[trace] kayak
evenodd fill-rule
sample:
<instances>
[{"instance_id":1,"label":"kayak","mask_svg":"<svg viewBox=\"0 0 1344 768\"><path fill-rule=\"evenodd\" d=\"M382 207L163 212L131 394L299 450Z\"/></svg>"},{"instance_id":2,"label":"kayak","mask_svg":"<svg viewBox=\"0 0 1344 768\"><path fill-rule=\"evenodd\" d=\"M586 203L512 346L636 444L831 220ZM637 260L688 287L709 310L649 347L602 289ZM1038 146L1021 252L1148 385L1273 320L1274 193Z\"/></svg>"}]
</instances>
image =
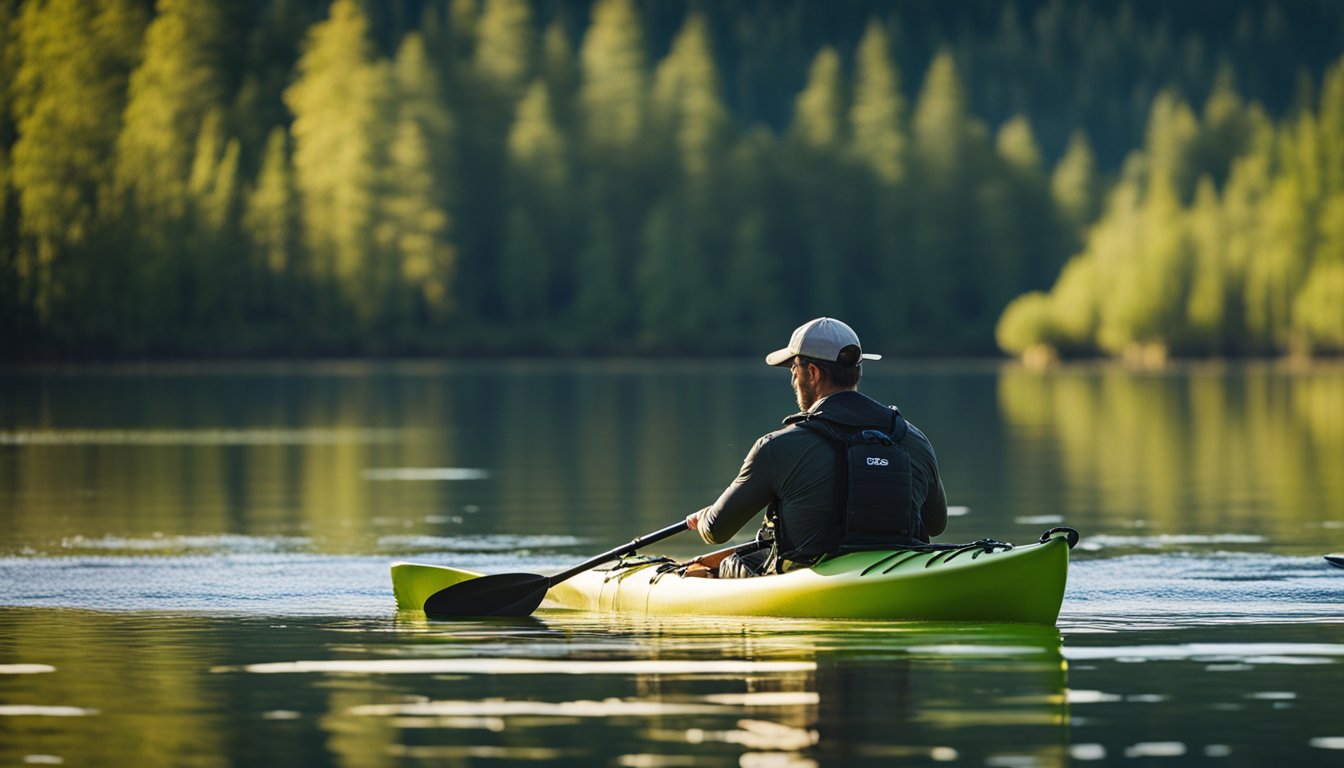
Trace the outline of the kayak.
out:
<instances>
[{"instance_id":1,"label":"kayak","mask_svg":"<svg viewBox=\"0 0 1344 768\"><path fill-rule=\"evenodd\" d=\"M831 557L811 567L756 578L730 579L686 577L665 558L629 558L609 567L582 572L550 588L543 607L595 612L617 612L641 615L710 615L960 622L1004 622L1054 625L1059 613L1066 584L1070 550L1078 534L1069 528L1047 530L1039 542L1019 547L989 540L964 545L857 552ZM398 562L391 569L398 609L422 611L425 601L439 590L481 574L443 566Z\"/></svg>"}]
</instances>

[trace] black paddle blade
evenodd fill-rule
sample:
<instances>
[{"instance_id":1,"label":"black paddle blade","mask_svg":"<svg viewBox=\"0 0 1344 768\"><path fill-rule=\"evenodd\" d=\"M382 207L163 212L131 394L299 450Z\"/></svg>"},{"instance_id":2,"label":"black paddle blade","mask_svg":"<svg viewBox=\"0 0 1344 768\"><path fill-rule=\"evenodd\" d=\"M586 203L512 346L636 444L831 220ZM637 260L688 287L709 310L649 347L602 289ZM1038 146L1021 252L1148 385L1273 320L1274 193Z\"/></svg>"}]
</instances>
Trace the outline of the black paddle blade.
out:
<instances>
[{"instance_id":1,"label":"black paddle blade","mask_svg":"<svg viewBox=\"0 0 1344 768\"><path fill-rule=\"evenodd\" d=\"M542 601L550 585L550 579L541 575L521 573L489 575L463 581L440 590L429 597L422 608L427 616L435 618L500 616L505 617L522 617L530 615Z\"/></svg>"},{"instance_id":2,"label":"black paddle blade","mask_svg":"<svg viewBox=\"0 0 1344 768\"><path fill-rule=\"evenodd\" d=\"M1344 554L1333 554L1324 556L1324 559L1331 564L1339 567L1344 568Z\"/></svg>"}]
</instances>

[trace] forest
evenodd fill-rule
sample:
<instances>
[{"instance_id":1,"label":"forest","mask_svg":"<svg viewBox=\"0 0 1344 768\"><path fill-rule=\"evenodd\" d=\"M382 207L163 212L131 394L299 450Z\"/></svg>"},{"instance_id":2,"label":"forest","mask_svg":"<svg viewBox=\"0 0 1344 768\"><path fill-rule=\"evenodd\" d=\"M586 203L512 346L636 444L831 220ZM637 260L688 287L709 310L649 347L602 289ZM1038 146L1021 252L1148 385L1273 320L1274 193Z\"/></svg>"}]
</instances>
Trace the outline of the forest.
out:
<instances>
[{"instance_id":1,"label":"forest","mask_svg":"<svg viewBox=\"0 0 1344 768\"><path fill-rule=\"evenodd\" d=\"M1321 0L1118 1L750 0L0 0L0 360L59 360L428 355L735 355L773 349L795 325L820 314L842 317L884 353L913 356L1018 355L1032 361L1107 355L1149 362L1180 358L1344 353L1344 4Z\"/></svg>"}]
</instances>

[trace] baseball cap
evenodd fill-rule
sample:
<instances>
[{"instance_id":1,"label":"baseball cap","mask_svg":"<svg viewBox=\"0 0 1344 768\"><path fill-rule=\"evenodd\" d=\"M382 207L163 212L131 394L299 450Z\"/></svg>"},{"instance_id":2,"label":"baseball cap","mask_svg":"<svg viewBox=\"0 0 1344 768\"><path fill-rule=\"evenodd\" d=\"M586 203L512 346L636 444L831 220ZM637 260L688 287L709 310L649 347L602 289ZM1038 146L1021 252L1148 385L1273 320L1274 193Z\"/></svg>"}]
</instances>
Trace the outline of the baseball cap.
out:
<instances>
[{"instance_id":1,"label":"baseball cap","mask_svg":"<svg viewBox=\"0 0 1344 768\"><path fill-rule=\"evenodd\" d=\"M822 317L810 321L794 330L787 347L770 353L765 359L768 365L777 366L787 364L795 355L831 362L841 362L841 352L852 345L859 354L842 362L856 365L861 360L878 360L882 355L862 353L858 336L847 324L832 318Z\"/></svg>"}]
</instances>

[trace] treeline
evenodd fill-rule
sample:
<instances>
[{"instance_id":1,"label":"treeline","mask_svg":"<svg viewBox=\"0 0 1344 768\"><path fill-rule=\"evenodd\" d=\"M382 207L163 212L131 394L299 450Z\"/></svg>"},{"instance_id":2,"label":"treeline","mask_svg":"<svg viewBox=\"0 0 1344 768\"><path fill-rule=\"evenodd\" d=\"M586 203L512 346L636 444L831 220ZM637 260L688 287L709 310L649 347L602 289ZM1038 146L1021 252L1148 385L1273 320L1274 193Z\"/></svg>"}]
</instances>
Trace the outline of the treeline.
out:
<instances>
[{"instance_id":1,"label":"treeline","mask_svg":"<svg viewBox=\"0 0 1344 768\"><path fill-rule=\"evenodd\" d=\"M1221 71L1209 108L1228 100L1274 135L1273 114L1313 115L1315 59L1338 46L1341 14L1328 3L1232 2L1211 20L1131 4L968 3L969 14L919 2L639 4L632 0L459 0L379 3L194 0L0 0L0 354L6 357L370 353L709 353L757 349L809 315L842 315L893 352L948 354L992 351L999 312L1012 297L1047 286L1070 255L1094 247L1105 226L1092 230L1117 156L1164 83L1198 98ZM1187 188L1206 176L1216 190L1255 138L1235 137L1177 146ZM1056 342L1008 333L1003 343L1014 351ZM1153 113L1181 112L1177 96L1160 95ZM1113 345L1073 340L1056 348L1112 350ZM1129 163L1118 190L1145 174ZM1267 107L1247 106L1238 83Z\"/></svg>"},{"instance_id":2,"label":"treeline","mask_svg":"<svg viewBox=\"0 0 1344 768\"><path fill-rule=\"evenodd\" d=\"M1180 99L1166 93L1154 105L1144 147L1131 155L1081 253L1070 260L1049 292L1031 292L1015 300L1006 310L996 330L1002 349L1037 360L1103 353L1148 363L1164 361L1168 355L1225 356L1279 354L1336 354L1344 352L1344 63L1343 59L1328 71L1314 109L1304 109L1280 123L1271 121L1257 105L1244 103L1228 85L1217 90L1198 114Z\"/></svg>"}]
</instances>

